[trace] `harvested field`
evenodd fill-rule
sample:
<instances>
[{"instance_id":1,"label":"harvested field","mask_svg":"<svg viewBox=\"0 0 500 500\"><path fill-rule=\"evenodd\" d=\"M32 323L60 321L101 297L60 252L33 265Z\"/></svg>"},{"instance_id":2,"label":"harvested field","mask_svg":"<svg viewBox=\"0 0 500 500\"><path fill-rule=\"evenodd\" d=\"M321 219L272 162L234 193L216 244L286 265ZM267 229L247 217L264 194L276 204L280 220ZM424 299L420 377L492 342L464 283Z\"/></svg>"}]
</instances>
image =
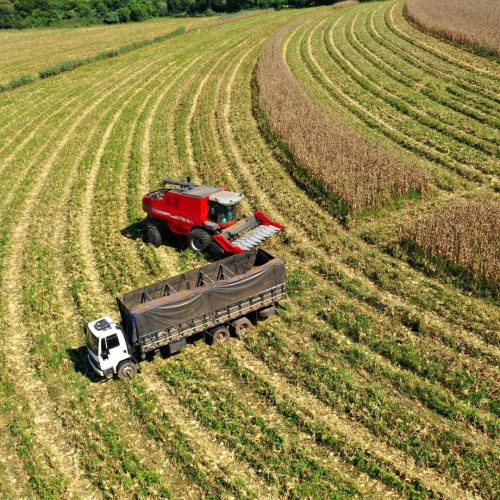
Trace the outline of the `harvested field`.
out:
<instances>
[{"instance_id":1,"label":"harvested field","mask_svg":"<svg viewBox=\"0 0 500 500\"><path fill-rule=\"evenodd\" d=\"M169 33L180 27L187 29L196 28L214 22L215 18L156 18L145 22L137 23L118 24L110 26L93 26L77 28L44 28L17 30L0 30L0 45L3 49L0 54L0 83L3 84L22 75L34 75L43 69L70 60L83 59L99 52L115 49L127 44L151 38Z\"/></svg>"},{"instance_id":2,"label":"harvested field","mask_svg":"<svg viewBox=\"0 0 500 500\"><path fill-rule=\"evenodd\" d=\"M500 317L496 304L410 265L399 253L399 228L477 191L492 194L496 174L497 79L493 63L414 29L403 17L403 3L390 1L333 9L285 10L210 27L0 94L0 325L3 340L0 344L0 490L11 497L99 498L176 497L390 497L491 498L498 497L498 420ZM186 177L246 193L245 211L259 207L288 228L265 246L287 262L289 297L279 315L262 323L243 340L212 347L199 341L177 356L142 363L142 373L129 382L93 383L85 357L83 329L86 322L109 313L118 319L114 295L202 264L204 259L191 251L147 245L129 229L142 220L141 196L165 177ZM345 121L360 135L418 166L430 181L427 195L368 213L347 228L296 179L274 143L264 136L256 115L257 93L252 83L260 54L275 34L291 24L283 43L284 59L306 92L337 120Z\"/></svg>"},{"instance_id":3,"label":"harvested field","mask_svg":"<svg viewBox=\"0 0 500 500\"><path fill-rule=\"evenodd\" d=\"M402 240L413 249L417 250L468 274L474 279L489 283L492 288L498 288L500 284L500 204L499 200L480 199L482 200L463 200L449 207L443 207L431 216L420 221L412 227L403 229Z\"/></svg>"},{"instance_id":4,"label":"harvested field","mask_svg":"<svg viewBox=\"0 0 500 500\"><path fill-rule=\"evenodd\" d=\"M423 28L436 34L464 44L469 44L494 51L498 56L500 53L500 4L494 0L479 0L472 2L465 0L442 0L438 2L431 0L407 0L406 11L408 18Z\"/></svg>"}]
</instances>

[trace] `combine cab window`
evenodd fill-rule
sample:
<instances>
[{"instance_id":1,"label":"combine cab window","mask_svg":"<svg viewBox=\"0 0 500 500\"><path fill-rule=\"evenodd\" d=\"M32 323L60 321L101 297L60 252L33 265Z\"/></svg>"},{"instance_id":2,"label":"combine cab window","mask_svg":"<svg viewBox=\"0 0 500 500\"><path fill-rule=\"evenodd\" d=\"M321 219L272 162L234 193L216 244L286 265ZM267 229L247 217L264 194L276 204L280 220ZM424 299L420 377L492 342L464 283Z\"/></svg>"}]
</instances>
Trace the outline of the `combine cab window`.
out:
<instances>
[{"instance_id":1,"label":"combine cab window","mask_svg":"<svg viewBox=\"0 0 500 500\"><path fill-rule=\"evenodd\" d=\"M239 204L228 206L218 204L213 207L212 212L212 220L220 224L225 224L230 222L238 218L238 212Z\"/></svg>"}]
</instances>

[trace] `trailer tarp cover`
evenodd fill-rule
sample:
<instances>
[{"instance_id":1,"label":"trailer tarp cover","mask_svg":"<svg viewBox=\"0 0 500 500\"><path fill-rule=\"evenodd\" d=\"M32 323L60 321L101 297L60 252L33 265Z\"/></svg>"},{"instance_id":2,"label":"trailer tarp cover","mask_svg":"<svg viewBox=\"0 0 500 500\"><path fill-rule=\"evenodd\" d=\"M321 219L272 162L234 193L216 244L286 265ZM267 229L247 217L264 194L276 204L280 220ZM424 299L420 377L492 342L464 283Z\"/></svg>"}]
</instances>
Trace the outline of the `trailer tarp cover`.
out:
<instances>
[{"instance_id":1,"label":"trailer tarp cover","mask_svg":"<svg viewBox=\"0 0 500 500\"><path fill-rule=\"evenodd\" d=\"M128 293L117 299L122 317L124 328L131 341L135 343L142 336L186 322L270 289L285 282L285 265L280 259L276 259L260 249L243 254L237 254L208 265Z\"/></svg>"}]
</instances>

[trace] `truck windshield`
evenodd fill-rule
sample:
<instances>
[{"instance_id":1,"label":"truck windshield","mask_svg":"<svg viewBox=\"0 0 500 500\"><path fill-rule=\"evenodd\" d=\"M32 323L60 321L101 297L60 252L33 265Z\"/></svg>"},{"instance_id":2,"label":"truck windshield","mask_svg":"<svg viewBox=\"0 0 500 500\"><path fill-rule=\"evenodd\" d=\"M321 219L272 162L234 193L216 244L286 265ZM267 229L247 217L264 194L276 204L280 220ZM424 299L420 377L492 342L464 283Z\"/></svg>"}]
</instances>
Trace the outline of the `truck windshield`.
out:
<instances>
[{"instance_id":1,"label":"truck windshield","mask_svg":"<svg viewBox=\"0 0 500 500\"><path fill-rule=\"evenodd\" d=\"M98 351L99 339L89 330L87 330L87 336L86 340L88 348L97 356L98 355Z\"/></svg>"},{"instance_id":2,"label":"truck windshield","mask_svg":"<svg viewBox=\"0 0 500 500\"><path fill-rule=\"evenodd\" d=\"M225 224L230 222L238 218L238 212L239 204L236 204L228 206L218 204L214 206L212 213L213 213L213 218L214 222L221 224Z\"/></svg>"}]
</instances>

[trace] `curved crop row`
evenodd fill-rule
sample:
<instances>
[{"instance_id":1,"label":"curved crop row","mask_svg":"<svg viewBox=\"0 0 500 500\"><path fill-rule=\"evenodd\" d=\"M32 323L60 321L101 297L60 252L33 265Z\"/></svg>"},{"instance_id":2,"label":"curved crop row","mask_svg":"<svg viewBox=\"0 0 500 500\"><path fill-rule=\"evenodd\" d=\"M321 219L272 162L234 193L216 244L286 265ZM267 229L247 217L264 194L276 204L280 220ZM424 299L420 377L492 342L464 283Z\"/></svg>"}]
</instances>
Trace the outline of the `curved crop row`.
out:
<instances>
[{"instance_id":1,"label":"curved crop row","mask_svg":"<svg viewBox=\"0 0 500 500\"><path fill-rule=\"evenodd\" d=\"M297 186L289 162L262 131L253 74L262 49L275 33L305 12L281 11L257 18L242 19L131 53L34 84L31 89L37 97L30 110L28 89L18 89L0 99L0 106L11 110L18 106L23 116L2 117L7 142L3 158L0 245L0 324L7 339L0 347L0 422L5 425L6 442L0 448L0 457L12 442L11 461L0 469L0 487L30 496L223 497L333 496L338 495L428 497L495 496L496 395L498 388L497 310L492 305L418 271L356 231L342 226L326 207ZM93 384L86 361L82 332L86 321L108 314L118 317L114 295L201 264L204 258L183 249L168 246L156 248L141 241L141 195L165 177L182 178L188 175L201 182L225 186L245 193L244 210L262 209L287 226L286 231L265 247L288 262L290 296L278 318L270 319L246 339L213 349L200 342L174 358L142 363L142 373L130 383ZM387 209L389 218L410 217L410 207L429 209L426 201L406 200L402 210ZM355 223L369 233L387 214L383 212ZM309 11L318 22L333 13L329 7ZM487 148L492 138L481 128L479 138ZM23 488L16 489L13 472L18 468ZM21 123L29 134L11 135ZM362 42L357 23L351 23L355 38ZM469 186L452 173L448 176L458 185ZM386 51L379 55L389 65ZM376 60L356 45L372 61Z\"/></svg>"},{"instance_id":2,"label":"curved crop row","mask_svg":"<svg viewBox=\"0 0 500 500\"><path fill-rule=\"evenodd\" d=\"M335 120L318 105L310 99L295 80L283 61L281 54L281 44L291 28L287 27L276 34L263 51L257 67L256 77L259 88L259 102L269 122L270 130L280 138L290 149L296 160L300 163L330 191L340 200L339 207L341 212L375 206L387 203L394 197L406 195L410 190L419 191L425 190L426 182L423 176L401 158L392 157L381 149L369 143Z\"/></svg>"}]
</instances>

